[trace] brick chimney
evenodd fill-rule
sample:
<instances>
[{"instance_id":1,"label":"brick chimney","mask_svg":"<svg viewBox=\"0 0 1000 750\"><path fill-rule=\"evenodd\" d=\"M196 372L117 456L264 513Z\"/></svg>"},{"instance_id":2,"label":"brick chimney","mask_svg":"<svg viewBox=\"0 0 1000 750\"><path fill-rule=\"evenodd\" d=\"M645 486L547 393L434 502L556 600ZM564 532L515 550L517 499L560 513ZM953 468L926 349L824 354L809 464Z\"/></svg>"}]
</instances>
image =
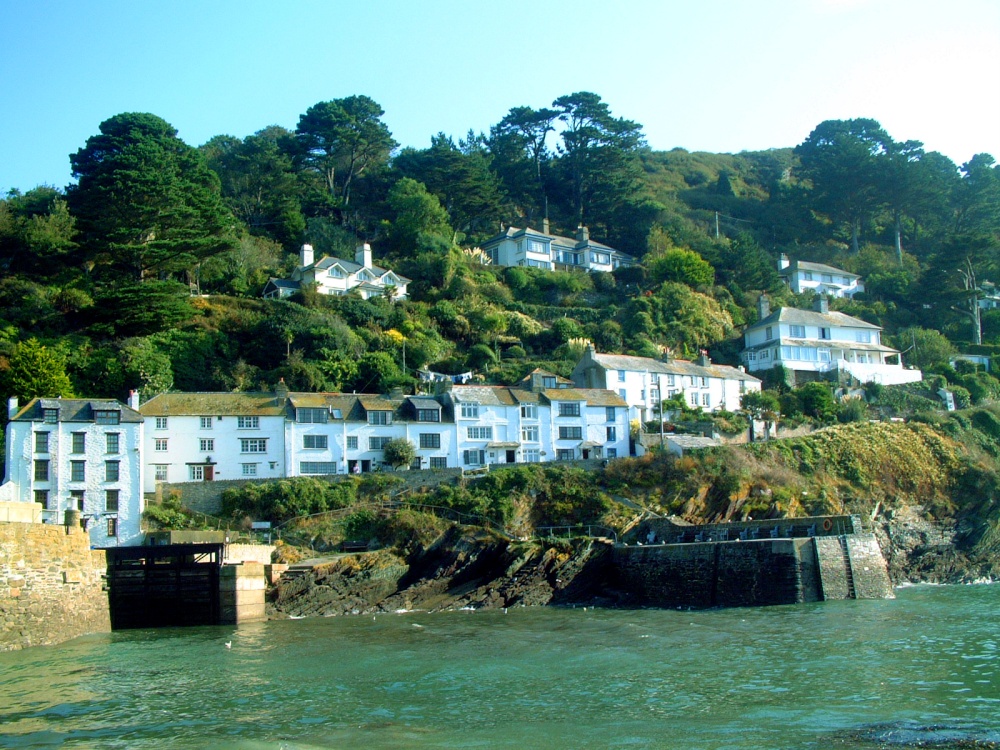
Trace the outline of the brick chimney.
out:
<instances>
[{"instance_id":1,"label":"brick chimney","mask_svg":"<svg viewBox=\"0 0 1000 750\"><path fill-rule=\"evenodd\" d=\"M314 251L312 245L308 244L302 244L300 251L300 265L303 267L311 266L314 262Z\"/></svg>"},{"instance_id":2,"label":"brick chimney","mask_svg":"<svg viewBox=\"0 0 1000 750\"><path fill-rule=\"evenodd\" d=\"M771 312L769 299L766 294L761 294L758 299L757 305L758 317L759 321L768 317Z\"/></svg>"}]
</instances>

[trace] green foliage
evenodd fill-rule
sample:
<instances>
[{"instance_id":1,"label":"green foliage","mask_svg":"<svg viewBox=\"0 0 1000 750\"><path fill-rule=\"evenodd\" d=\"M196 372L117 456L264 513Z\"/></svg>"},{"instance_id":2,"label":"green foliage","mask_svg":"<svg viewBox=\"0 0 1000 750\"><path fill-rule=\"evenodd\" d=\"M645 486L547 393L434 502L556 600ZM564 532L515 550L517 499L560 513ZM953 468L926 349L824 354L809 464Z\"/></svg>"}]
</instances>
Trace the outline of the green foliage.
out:
<instances>
[{"instance_id":1,"label":"green foliage","mask_svg":"<svg viewBox=\"0 0 1000 750\"><path fill-rule=\"evenodd\" d=\"M830 388L826 384L818 382L811 382L799 387L796 391L802 411L805 415L821 421L828 421L836 416L837 406Z\"/></svg>"},{"instance_id":2,"label":"green foliage","mask_svg":"<svg viewBox=\"0 0 1000 750\"><path fill-rule=\"evenodd\" d=\"M37 339L32 338L15 345L6 359L0 358L0 393L7 397L16 396L22 403L35 397L43 397L54 398L72 395L72 386L66 373L64 359L59 353L41 344Z\"/></svg>"},{"instance_id":3,"label":"green foliage","mask_svg":"<svg viewBox=\"0 0 1000 750\"><path fill-rule=\"evenodd\" d=\"M698 253L680 248L672 248L661 252L651 253L644 259L648 270L650 280L657 283L666 281L682 283L692 287L710 286L714 282L715 272L711 265L702 258Z\"/></svg>"},{"instance_id":4,"label":"green foliage","mask_svg":"<svg viewBox=\"0 0 1000 750\"><path fill-rule=\"evenodd\" d=\"M279 523L293 518L346 507L354 503L358 492L358 480L352 478L344 481L330 482L308 476L261 483L250 483L225 489L222 494L222 511L226 516Z\"/></svg>"},{"instance_id":5,"label":"green foliage","mask_svg":"<svg viewBox=\"0 0 1000 750\"><path fill-rule=\"evenodd\" d=\"M918 327L911 327L903 330L893 339L900 350L909 350L905 356L905 360L908 364L923 370L947 364L950 357L957 352L955 348L947 338L939 332Z\"/></svg>"},{"instance_id":6,"label":"green foliage","mask_svg":"<svg viewBox=\"0 0 1000 750\"><path fill-rule=\"evenodd\" d=\"M386 443L383 448L384 461L397 470L403 467L412 464L416 457L416 448L414 444L405 438L393 438Z\"/></svg>"}]
</instances>

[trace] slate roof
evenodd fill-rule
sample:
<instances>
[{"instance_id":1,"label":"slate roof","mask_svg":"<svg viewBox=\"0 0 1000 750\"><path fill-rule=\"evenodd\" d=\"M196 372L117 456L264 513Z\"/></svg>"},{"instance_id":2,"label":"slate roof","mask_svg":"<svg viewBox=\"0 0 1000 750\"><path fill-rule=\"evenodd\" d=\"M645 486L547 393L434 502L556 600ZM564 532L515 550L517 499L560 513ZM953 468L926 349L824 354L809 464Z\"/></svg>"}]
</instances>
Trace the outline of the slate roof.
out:
<instances>
[{"instance_id":1,"label":"slate roof","mask_svg":"<svg viewBox=\"0 0 1000 750\"><path fill-rule=\"evenodd\" d=\"M34 398L16 413L12 420L17 421L41 421L44 417L43 410L50 409L58 409L58 422L94 422L94 411L120 411L120 423L139 423L143 421L142 414L114 399Z\"/></svg>"},{"instance_id":2,"label":"slate roof","mask_svg":"<svg viewBox=\"0 0 1000 750\"><path fill-rule=\"evenodd\" d=\"M353 261L349 261L335 256L325 256L311 266L319 270L326 270L334 265L338 265L350 274L356 273L361 270L364 266ZM391 271L372 264L368 269L380 278ZM410 282L411 280L397 273L393 272L401 281ZM301 270L309 269L308 265Z\"/></svg>"},{"instance_id":3,"label":"slate roof","mask_svg":"<svg viewBox=\"0 0 1000 750\"><path fill-rule=\"evenodd\" d=\"M672 359L665 361L639 356L607 354L592 354L593 360L608 370L620 370L703 377L710 377L751 382L757 382L759 379L739 369L725 365L712 364L704 366L685 360Z\"/></svg>"},{"instance_id":4,"label":"slate roof","mask_svg":"<svg viewBox=\"0 0 1000 750\"><path fill-rule=\"evenodd\" d=\"M795 308L782 307L762 320L748 327L747 331L776 323L781 323L822 327L834 327L857 328L880 331L881 327L867 322L858 318L834 311L823 313Z\"/></svg>"},{"instance_id":5,"label":"slate roof","mask_svg":"<svg viewBox=\"0 0 1000 750\"><path fill-rule=\"evenodd\" d=\"M542 237L550 240L552 245L562 248L576 250L583 249L588 247L607 251L631 260L632 256L591 239L581 241L573 237L567 237L544 232L528 227L524 228L508 227L505 231L501 232L486 240L483 244L485 246L506 238L513 239L526 236Z\"/></svg>"},{"instance_id":6,"label":"slate roof","mask_svg":"<svg viewBox=\"0 0 1000 750\"><path fill-rule=\"evenodd\" d=\"M493 405L512 406L517 403L510 393L511 389L505 386L466 386L454 386L451 392L452 396L457 403L478 403L482 405Z\"/></svg>"},{"instance_id":7,"label":"slate roof","mask_svg":"<svg viewBox=\"0 0 1000 750\"><path fill-rule=\"evenodd\" d=\"M286 400L272 392L225 393L217 392L196 392L192 393L167 393L159 394L140 406L139 412L144 416L283 416L286 412Z\"/></svg>"},{"instance_id":8,"label":"slate roof","mask_svg":"<svg viewBox=\"0 0 1000 750\"><path fill-rule=\"evenodd\" d=\"M844 276L856 279L861 277L859 275L824 264L796 260L791 262L789 266L779 271L779 275L783 276L787 276L799 271L807 271Z\"/></svg>"}]
</instances>

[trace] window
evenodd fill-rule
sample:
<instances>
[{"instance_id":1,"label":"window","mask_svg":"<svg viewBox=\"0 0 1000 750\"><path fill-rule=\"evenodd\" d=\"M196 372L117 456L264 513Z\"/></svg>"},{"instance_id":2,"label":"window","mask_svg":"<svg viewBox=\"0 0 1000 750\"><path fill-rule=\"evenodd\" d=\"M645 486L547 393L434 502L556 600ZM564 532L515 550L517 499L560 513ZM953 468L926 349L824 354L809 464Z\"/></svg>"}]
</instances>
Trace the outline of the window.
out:
<instances>
[{"instance_id":1,"label":"window","mask_svg":"<svg viewBox=\"0 0 1000 750\"><path fill-rule=\"evenodd\" d=\"M626 371L624 370L619 370L617 371L618 377L618 381L621 382L625 382L626 380Z\"/></svg>"},{"instance_id":2,"label":"window","mask_svg":"<svg viewBox=\"0 0 1000 750\"><path fill-rule=\"evenodd\" d=\"M617 458L617 448L607 448L605 452L608 459Z\"/></svg>"},{"instance_id":3,"label":"window","mask_svg":"<svg viewBox=\"0 0 1000 750\"><path fill-rule=\"evenodd\" d=\"M167 429L168 423L168 417L155 417L155 429Z\"/></svg>"},{"instance_id":4,"label":"window","mask_svg":"<svg viewBox=\"0 0 1000 750\"><path fill-rule=\"evenodd\" d=\"M805 338L805 327L801 325L790 325L790 336L794 338Z\"/></svg>"},{"instance_id":5,"label":"window","mask_svg":"<svg viewBox=\"0 0 1000 750\"><path fill-rule=\"evenodd\" d=\"M709 381L708 377L701 377L701 387L705 388L709 387Z\"/></svg>"},{"instance_id":6,"label":"window","mask_svg":"<svg viewBox=\"0 0 1000 750\"><path fill-rule=\"evenodd\" d=\"M466 465L481 465L485 464L485 451L481 450L465 450L463 453L463 463Z\"/></svg>"},{"instance_id":7,"label":"window","mask_svg":"<svg viewBox=\"0 0 1000 750\"><path fill-rule=\"evenodd\" d=\"M35 432L35 452L42 453L49 453L49 432Z\"/></svg>"},{"instance_id":8,"label":"window","mask_svg":"<svg viewBox=\"0 0 1000 750\"><path fill-rule=\"evenodd\" d=\"M702 406L706 407L710 407L710 393L702 393L701 399L702 401Z\"/></svg>"},{"instance_id":9,"label":"window","mask_svg":"<svg viewBox=\"0 0 1000 750\"><path fill-rule=\"evenodd\" d=\"M698 394L695 392L691 392L687 394L690 406L694 407L698 405Z\"/></svg>"},{"instance_id":10,"label":"window","mask_svg":"<svg viewBox=\"0 0 1000 750\"><path fill-rule=\"evenodd\" d=\"M332 475L337 473L337 466L336 462L305 462L300 462L300 474L307 475Z\"/></svg>"},{"instance_id":11,"label":"window","mask_svg":"<svg viewBox=\"0 0 1000 750\"><path fill-rule=\"evenodd\" d=\"M349 450L358 450L358 436L347 436L346 441L346 448Z\"/></svg>"},{"instance_id":12,"label":"window","mask_svg":"<svg viewBox=\"0 0 1000 750\"><path fill-rule=\"evenodd\" d=\"M814 281L812 272L804 272L804 280L809 281Z\"/></svg>"},{"instance_id":13,"label":"window","mask_svg":"<svg viewBox=\"0 0 1000 750\"><path fill-rule=\"evenodd\" d=\"M822 339L827 340L831 339L831 333L830 328L821 327L819 330L819 338Z\"/></svg>"},{"instance_id":14,"label":"window","mask_svg":"<svg viewBox=\"0 0 1000 750\"><path fill-rule=\"evenodd\" d=\"M667 377L667 385L670 386L674 386L675 384L675 378L674 374L668 374Z\"/></svg>"},{"instance_id":15,"label":"window","mask_svg":"<svg viewBox=\"0 0 1000 750\"><path fill-rule=\"evenodd\" d=\"M419 436L419 447L422 449L440 449L441 445L441 437L439 433L421 433Z\"/></svg>"},{"instance_id":16,"label":"window","mask_svg":"<svg viewBox=\"0 0 1000 750\"><path fill-rule=\"evenodd\" d=\"M610 254L601 252L591 252L591 261L596 264L610 265L611 259Z\"/></svg>"},{"instance_id":17,"label":"window","mask_svg":"<svg viewBox=\"0 0 1000 750\"><path fill-rule=\"evenodd\" d=\"M523 426L521 432L521 438L523 442L539 442L539 430L538 426Z\"/></svg>"},{"instance_id":18,"label":"window","mask_svg":"<svg viewBox=\"0 0 1000 750\"><path fill-rule=\"evenodd\" d=\"M241 453L266 453L267 449L267 442L266 438L241 438L240 441L241 449Z\"/></svg>"},{"instance_id":19,"label":"window","mask_svg":"<svg viewBox=\"0 0 1000 750\"><path fill-rule=\"evenodd\" d=\"M210 439L200 438L199 441L199 448L200 452L209 452L214 451L214 439Z\"/></svg>"},{"instance_id":20,"label":"window","mask_svg":"<svg viewBox=\"0 0 1000 750\"><path fill-rule=\"evenodd\" d=\"M115 489L109 489L105 491L105 511L108 512L115 513L119 511L119 490Z\"/></svg>"},{"instance_id":21,"label":"window","mask_svg":"<svg viewBox=\"0 0 1000 750\"><path fill-rule=\"evenodd\" d=\"M579 402L559 402L559 416L580 416L580 406Z\"/></svg>"},{"instance_id":22,"label":"window","mask_svg":"<svg viewBox=\"0 0 1000 750\"><path fill-rule=\"evenodd\" d=\"M868 331L856 331L856 341L859 343L871 343L871 333Z\"/></svg>"},{"instance_id":23,"label":"window","mask_svg":"<svg viewBox=\"0 0 1000 750\"><path fill-rule=\"evenodd\" d=\"M385 445L390 441L390 437L381 436L379 437L369 437L369 450L383 450Z\"/></svg>"},{"instance_id":24,"label":"window","mask_svg":"<svg viewBox=\"0 0 1000 750\"><path fill-rule=\"evenodd\" d=\"M116 425L120 423L120 412L116 410L95 410L94 415L94 420L96 424L112 425Z\"/></svg>"},{"instance_id":25,"label":"window","mask_svg":"<svg viewBox=\"0 0 1000 750\"><path fill-rule=\"evenodd\" d=\"M168 449L168 439L164 438L158 438L154 440L154 451L159 452L166 452Z\"/></svg>"},{"instance_id":26,"label":"window","mask_svg":"<svg viewBox=\"0 0 1000 750\"><path fill-rule=\"evenodd\" d=\"M552 376L542 376L542 384L543 388L555 388L557 385L556 377Z\"/></svg>"},{"instance_id":27,"label":"window","mask_svg":"<svg viewBox=\"0 0 1000 750\"><path fill-rule=\"evenodd\" d=\"M771 326L767 326L765 329L765 339L770 341L773 337L773 330Z\"/></svg>"},{"instance_id":28,"label":"window","mask_svg":"<svg viewBox=\"0 0 1000 750\"><path fill-rule=\"evenodd\" d=\"M190 480L195 481L204 481L204 465L189 465L189 476Z\"/></svg>"},{"instance_id":29,"label":"window","mask_svg":"<svg viewBox=\"0 0 1000 750\"><path fill-rule=\"evenodd\" d=\"M645 402L646 396L646 391L645 389L641 389L640 394L640 400L644 402Z\"/></svg>"},{"instance_id":30,"label":"window","mask_svg":"<svg viewBox=\"0 0 1000 750\"><path fill-rule=\"evenodd\" d=\"M368 411L368 424L375 425L385 425L392 424L392 419L391 412L387 411Z\"/></svg>"},{"instance_id":31,"label":"window","mask_svg":"<svg viewBox=\"0 0 1000 750\"><path fill-rule=\"evenodd\" d=\"M522 404L520 408L521 417L524 419L538 419L538 407L534 404Z\"/></svg>"},{"instance_id":32,"label":"window","mask_svg":"<svg viewBox=\"0 0 1000 750\"><path fill-rule=\"evenodd\" d=\"M58 409L43 409L43 418L45 423L56 423L58 420Z\"/></svg>"},{"instance_id":33,"label":"window","mask_svg":"<svg viewBox=\"0 0 1000 750\"><path fill-rule=\"evenodd\" d=\"M606 422L612 422L616 421L616 407L606 407ZM658 391L654 392L656 396L656 400L659 400Z\"/></svg>"},{"instance_id":34,"label":"window","mask_svg":"<svg viewBox=\"0 0 1000 750\"><path fill-rule=\"evenodd\" d=\"M154 477L155 481L160 481L164 482L168 481L168 465L157 464L159 465L154 465Z\"/></svg>"},{"instance_id":35,"label":"window","mask_svg":"<svg viewBox=\"0 0 1000 750\"><path fill-rule=\"evenodd\" d=\"M846 277L842 277L842 283L847 286L849 286L851 282L849 277L844 276Z\"/></svg>"},{"instance_id":36,"label":"window","mask_svg":"<svg viewBox=\"0 0 1000 750\"><path fill-rule=\"evenodd\" d=\"M548 249L545 243L540 241L534 240L528 240L528 251L531 252L541 254L548 255Z\"/></svg>"},{"instance_id":37,"label":"window","mask_svg":"<svg viewBox=\"0 0 1000 750\"><path fill-rule=\"evenodd\" d=\"M35 490L33 494L34 494L34 502L40 504L45 508L48 509L49 494L49 490Z\"/></svg>"},{"instance_id":38,"label":"window","mask_svg":"<svg viewBox=\"0 0 1000 750\"><path fill-rule=\"evenodd\" d=\"M747 351L749 352L746 352L746 360L749 362L756 361L757 357L757 356L756 352L751 351Z\"/></svg>"},{"instance_id":39,"label":"window","mask_svg":"<svg viewBox=\"0 0 1000 750\"><path fill-rule=\"evenodd\" d=\"M86 481L85 471L86 463L85 461L70 461L70 481L75 482L82 482Z\"/></svg>"},{"instance_id":40,"label":"window","mask_svg":"<svg viewBox=\"0 0 1000 750\"><path fill-rule=\"evenodd\" d=\"M436 409L417 409L417 422L440 422L440 410Z\"/></svg>"},{"instance_id":41,"label":"window","mask_svg":"<svg viewBox=\"0 0 1000 750\"><path fill-rule=\"evenodd\" d=\"M71 453L84 453L86 449L86 434L84 433L74 432L76 433L72 433L72 446Z\"/></svg>"},{"instance_id":42,"label":"window","mask_svg":"<svg viewBox=\"0 0 1000 750\"><path fill-rule=\"evenodd\" d=\"M84 502L85 494L83 490L71 490L70 494L72 505L74 508L82 512L84 509Z\"/></svg>"},{"instance_id":43,"label":"window","mask_svg":"<svg viewBox=\"0 0 1000 750\"><path fill-rule=\"evenodd\" d=\"M303 449L327 449L328 445L328 435L316 435L308 434L303 436Z\"/></svg>"},{"instance_id":44,"label":"window","mask_svg":"<svg viewBox=\"0 0 1000 750\"><path fill-rule=\"evenodd\" d=\"M49 477L49 460L40 460L36 459L34 462L34 472L33 476L35 481L48 481Z\"/></svg>"},{"instance_id":45,"label":"window","mask_svg":"<svg viewBox=\"0 0 1000 750\"><path fill-rule=\"evenodd\" d=\"M560 461L573 460L575 457L575 449L558 449L556 458Z\"/></svg>"},{"instance_id":46,"label":"window","mask_svg":"<svg viewBox=\"0 0 1000 750\"><path fill-rule=\"evenodd\" d=\"M475 403L461 403L461 418L479 418L479 405Z\"/></svg>"},{"instance_id":47,"label":"window","mask_svg":"<svg viewBox=\"0 0 1000 750\"><path fill-rule=\"evenodd\" d=\"M106 453L115 454L120 452L120 433L106 433Z\"/></svg>"},{"instance_id":48,"label":"window","mask_svg":"<svg viewBox=\"0 0 1000 750\"><path fill-rule=\"evenodd\" d=\"M239 429L259 429L259 417L255 416L241 416L237 418L237 425Z\"/></svg>"},{"instance_id":49,"label":"window","mask_svg":"<svg viewBox=\"0 0 1000 750\"><path fill-rule=\"evenodd\" d=\"M770 351L769 349L765 349L760 352L760 359L762 360L766 360L770 358Z\"/></svg>"},{"instance_id":50,"label":"window","mask_svg":"<svg viewBox=\"0 0 1000 750\"><path fill-rule=\"evenodd\" d=\"M531 463L536 463L540 462L540 453L539 449L535 448L530 448L523 451L523 458L524 462Z\"/></svg>"},{"instance_id":51,"label":"window","mask_svg":"<svg viewBox=\"0 0 1000 750\"><path fill-rule=\"evenodd\" d=\"M110 482L115 482L119 481L120 475L120 461L105 461L105 481Z\"/></svg>"},{"instance_id":52,"label":"window","mask_svg":"<svg viewBox=\"0 0 1000 750\"><path fill-rule=\"evenodd\" d=\"M115 517L111 517L107 519L106 525L107 537L117 537L118 533L118 519Z\"/></svg>"},{"instance_id":53,"label":"window","mask_svg":"<svg viewBox=\"0 0 1000 750\"><path fill-rule=\"evenodd\" d=\"M430 469L443 469L447 468L447 457L430 457Z\"/></svg>"},{"instance_id":54,"label":"window","mask_svg":"<svg viewBox=\"0 0 1000 750\"><path fill-rule=\"evenodd\" d=\"M827 283L831 283L833 282L833 278L832 274L824 273L822 275L821 273L821 278L822 282Z\"/></svg>"},{"instance_id":55,"label":"window","mask_svg":"<svg viewBox=\"0 0 1000 750\"><path fill-rule=\"evenodd\" d=\"M606 442L617 442L617 432L616 427L612 426L608 426L606 429Z\"/></svg>"},{"instance_id":56,"label":"window","mask_svg":"<svg viewBox=\"0 0 1000 750\"><path fill-rule=\"evenodd\" d=\"M329 411L323 408L296 408L296 421L299 423L328 423Z\"/></svg>"},{"instance_id":57,"label":"window","mask_svg":"<svg viewBox=\"0 0 1000 750\"><path fill-rule=\"evenodd\" d=\"M824 362L831 362L831 351L828 349L819 349L818 352L819 361Z\"/></svg>"},{"instance_id":58,"label":"window","mask_svg":"<svg viewBox=\"0 0 1000 750\"><path fill-rule=\"evenodd\" d=\"M491 440L493 437L493 427L468 427L467 429L468 439L473 440Z\"/></svg>"},{"instance_id":59,"label":"window","mask_svg":"<svg viewBox=\"0 0 1000 750\"><path fill-rule=\"evenodd\" d=\"M212 417L208 416L200 416L199 419L199 423L200 429L209 430L213 428L213 422Z\"/></svg>"},{"instance_id":60,"label":"window","mask_svg":"<svg viewBox=\"0 0 1000 750\"><path fill-rule=\"evenodd\" d=\"M254 463L242 463L241 466L241 476L257 476L258 464Z\"/></svg>"},{"instance_id":61,"label":"window","mask_svg":"<svg viewBox=\"0 0 1000 750\"><path fill-rule=\"evenodd\" d=\"M582 427L576 426L561 426L559 429L559 440L575 440L582 439Z\"/></svg>"},{"instance_id":62,"label":"window","mask_svg":"<svg viewBox=\"0 0 1000 750\"><path fill-rule=\"evenodd\" d=\"M627 390L623 388L619 389L618 393L621 399L627 401Z\"/></svg>"}]
</instances>

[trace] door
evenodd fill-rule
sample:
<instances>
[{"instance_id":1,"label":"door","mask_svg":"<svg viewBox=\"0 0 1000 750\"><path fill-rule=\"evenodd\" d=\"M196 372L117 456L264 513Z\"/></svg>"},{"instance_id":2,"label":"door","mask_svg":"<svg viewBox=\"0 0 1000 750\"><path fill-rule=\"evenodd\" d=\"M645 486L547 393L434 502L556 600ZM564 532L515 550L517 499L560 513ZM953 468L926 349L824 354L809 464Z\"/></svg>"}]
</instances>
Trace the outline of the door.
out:
<instances>
[{"instance_id":1,"label":"door","mask_svg":"<svg viewBox=\"0 0 1000 750\"><path fill-rule=\"evenodd\" d=\"M516 450L506 450L506 463L511 464L516 463Z\"/></svg>"},{"instance_id":2,"label":"door","mask_svg":"<svg viewBox=\"0 0 1000 750\"><path fill-rule=\"evenodd\" d=\"M204 481L214 481L214 465L206 465L204 468Z\"/></svg>"}]
</instances>

